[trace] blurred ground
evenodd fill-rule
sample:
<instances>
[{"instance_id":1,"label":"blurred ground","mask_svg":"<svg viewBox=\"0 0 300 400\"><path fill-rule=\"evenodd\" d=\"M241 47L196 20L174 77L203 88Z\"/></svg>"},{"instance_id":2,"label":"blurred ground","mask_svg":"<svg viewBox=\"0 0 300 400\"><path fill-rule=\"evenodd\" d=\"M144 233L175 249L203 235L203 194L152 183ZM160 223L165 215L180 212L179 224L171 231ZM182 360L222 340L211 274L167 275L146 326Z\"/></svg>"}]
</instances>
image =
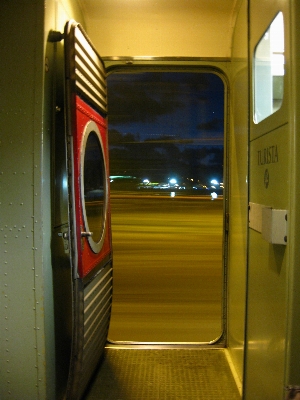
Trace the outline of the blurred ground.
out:
<instances>
[{"instance_id":1,"label":"blurred ground","mask_svg":"<svg viewBox=\"0 0 300 400\"><path fill-rule=\"evenodd\" d=\"M222 292L222 252L223 202L221 198L212 201L210 197L198 197L142 196L138 197L112 194L111 205L114 264L114 291L112 316L109 334L109 340L116 341L158 342L207 342L215 339L221 334Z\"/></svg>"}]
</instances>

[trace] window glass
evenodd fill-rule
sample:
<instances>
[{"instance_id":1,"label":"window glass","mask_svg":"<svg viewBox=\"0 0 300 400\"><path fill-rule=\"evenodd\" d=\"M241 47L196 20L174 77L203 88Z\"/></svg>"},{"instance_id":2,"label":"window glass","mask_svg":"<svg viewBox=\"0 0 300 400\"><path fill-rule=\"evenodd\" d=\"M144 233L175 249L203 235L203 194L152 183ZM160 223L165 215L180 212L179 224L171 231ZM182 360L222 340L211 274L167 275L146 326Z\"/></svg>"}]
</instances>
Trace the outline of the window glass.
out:
<instances>
[{"instance_id":1,"label":"window glass","mask_svg":"<svg viewBox=\"0 0 300 400\"><path fill-rule=\"evenodd\" d=\"M284 79L284 66L285 62L284 53L284 24L282 12L279 12L256 47L254 58L254 121L256 124L260 122L277 111L281 107L283 99Z\"/></svg>"},{"instance_id":2,"label":"window glass","mask_svg":"<svg viewBox=\"0 0 300 400\"><path fill-rule=\"evenodd\" d=\"M104 184L105 176L104 161L100 142L97 134L93 130L89 134L86 142L84 160L84 196L86 224L86 229L93 233L89 241L89 242L93 250L97 250L93 244L99 243L101 239L104 226L105 191Z\"/></svg>"}]
</instances>

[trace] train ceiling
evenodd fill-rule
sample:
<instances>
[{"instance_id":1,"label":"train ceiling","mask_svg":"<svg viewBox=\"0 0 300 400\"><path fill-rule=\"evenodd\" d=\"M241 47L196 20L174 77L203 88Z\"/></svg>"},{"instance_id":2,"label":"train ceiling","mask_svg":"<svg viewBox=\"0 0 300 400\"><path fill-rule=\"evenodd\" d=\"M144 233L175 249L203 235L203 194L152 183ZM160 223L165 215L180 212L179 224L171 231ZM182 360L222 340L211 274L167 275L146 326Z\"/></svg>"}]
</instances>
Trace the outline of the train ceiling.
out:
<instances>
[{"instance_id":1,"label":"train ceiling","mask_svg":"<svg viewBox=\"0 0 300 400\"><path fill-rule=\"evenodd\" d=\"M232 32L237 12L242 0L79 0L83 13L87 32L100 54L104 56L189 56L212 57L230 57Z\"/></svg>"}]
</instances>

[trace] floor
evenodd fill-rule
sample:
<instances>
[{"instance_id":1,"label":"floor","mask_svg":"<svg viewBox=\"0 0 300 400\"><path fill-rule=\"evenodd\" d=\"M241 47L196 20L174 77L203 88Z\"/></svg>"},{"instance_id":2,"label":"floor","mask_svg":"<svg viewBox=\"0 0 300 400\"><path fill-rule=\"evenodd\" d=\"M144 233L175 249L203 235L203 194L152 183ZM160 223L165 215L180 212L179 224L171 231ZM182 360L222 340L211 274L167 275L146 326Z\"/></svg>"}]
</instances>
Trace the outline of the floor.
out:
<instances>
[{"instance_id":1,"label":"floor","mask_svg":"<svg viewBox=\"0 0 300 400\"><path fill-rule=\"evenodd\" d=\"M191 400L240 400L241 397L229 366L224 349L209 349L203 348L181 349L155 349L151 348L133 349L115 348L105 348L104 357L88 391L84 396L84 400Z\"/></svg>"}]
</instances>

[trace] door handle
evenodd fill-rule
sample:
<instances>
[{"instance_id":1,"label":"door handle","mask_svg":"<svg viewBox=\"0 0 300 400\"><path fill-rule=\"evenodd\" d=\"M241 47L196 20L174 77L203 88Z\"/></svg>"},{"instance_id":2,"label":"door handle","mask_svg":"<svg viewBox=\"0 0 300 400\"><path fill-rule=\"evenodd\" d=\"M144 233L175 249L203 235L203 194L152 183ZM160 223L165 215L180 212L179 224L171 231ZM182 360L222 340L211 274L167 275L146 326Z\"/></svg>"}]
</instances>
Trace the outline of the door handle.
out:
<instances>
[{"instance_id":1,"label":"door handle","mask_svg":"<svg viewBox=\"0 0 300 400\"><path fill-rule=\"evenodd\" d=\"M81 232L81 237L91 237L93 234L93 232Z\"/></svg>"}]
</instances>

